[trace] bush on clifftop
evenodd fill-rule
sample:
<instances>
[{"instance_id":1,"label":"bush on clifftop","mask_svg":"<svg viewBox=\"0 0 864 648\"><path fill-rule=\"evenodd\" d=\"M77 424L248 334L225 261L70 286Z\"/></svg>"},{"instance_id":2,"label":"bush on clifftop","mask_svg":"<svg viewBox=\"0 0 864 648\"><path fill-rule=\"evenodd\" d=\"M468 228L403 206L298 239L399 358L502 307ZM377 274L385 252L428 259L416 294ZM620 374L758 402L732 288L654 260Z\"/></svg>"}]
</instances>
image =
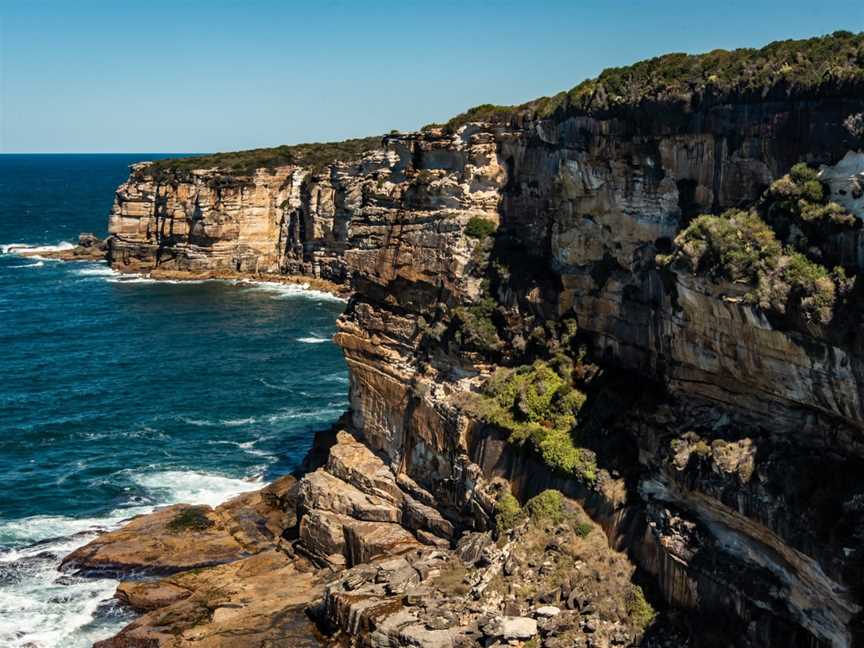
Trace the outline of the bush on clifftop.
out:
<instances>
[{"instance_id":1,"label":"bush on clifftop","mask_svg":"<svg viewBox=\"0 0 864 648\"><path fill-rule=\"evenodd\" d=\"M515 106L480 105L454 117L444 124L429 124L423 129L440 128L453 132L464 124L478 121L507 124L523 116L544 118L571 113L581 114L625 108L637 108L645 101L681 102L693 95L704 95L718 101L736 94L750 93L762 97L776 88L785 93L805 93L833 84L859 83L864 81L864 33L839 32L810 39L777 41L759 49L746 48L729 51L720 49L701 54L672 53L639 62L629 66L605 69L597 78L585 80L570 90Z\"/></svg>"},{"instance_id":2,"label":"bush on clifftop","mask_svg":"<svg viewBox=\"0 0 864 648\"><path fill-rule=\"evenodd\" d=\"M191 157L159 160L141 170L145 176L156 177L202 169L215 168L236 175L251 175L257 168L272 169L280 166L295 165L309 166L318 172L331 163L359 159L364 153L382 147L382 136L371 137L326 143L314 143L211 154Z\"/></svg>"}]
</instances>

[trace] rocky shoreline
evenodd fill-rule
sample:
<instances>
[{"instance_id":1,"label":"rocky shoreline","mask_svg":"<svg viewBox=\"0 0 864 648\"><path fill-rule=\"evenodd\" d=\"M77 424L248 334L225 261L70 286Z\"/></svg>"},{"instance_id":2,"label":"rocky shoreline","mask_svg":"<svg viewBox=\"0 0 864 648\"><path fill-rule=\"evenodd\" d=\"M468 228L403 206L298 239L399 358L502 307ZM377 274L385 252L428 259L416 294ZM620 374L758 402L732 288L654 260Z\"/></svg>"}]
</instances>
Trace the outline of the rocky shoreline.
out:
<instances>
[{"instance_id":1,"label":"rocky shoreline","mask_svg":"<svg viewBox=\"0 0 864 648\"><path fill-rule=\"evenodd\" d=\"M404 474L398 475L353 435L343 429L321 435L302 477L284 476L259 491L240 495L217 507L174 505L131 520L120 529L104 534L65 558L61 569L80 575L126 577L117 589L116 598L142 615L113 638L95 644L100 648L175 646L378 646L407 645L431 648L480 645L499 646L551 637L544 645L569 647L576 636L590 635L592 645L634 644L641 638L654 613L630 581L633 568L625 556L609 548L605 536L576 503L554 496L513 519L511 527L463 533L457 540L453 523L432 506L434 498ZM314 456L325 456L325 464L315 467ZM507 488L504 482L489 487Z\"/></svg>"}]
</instances>

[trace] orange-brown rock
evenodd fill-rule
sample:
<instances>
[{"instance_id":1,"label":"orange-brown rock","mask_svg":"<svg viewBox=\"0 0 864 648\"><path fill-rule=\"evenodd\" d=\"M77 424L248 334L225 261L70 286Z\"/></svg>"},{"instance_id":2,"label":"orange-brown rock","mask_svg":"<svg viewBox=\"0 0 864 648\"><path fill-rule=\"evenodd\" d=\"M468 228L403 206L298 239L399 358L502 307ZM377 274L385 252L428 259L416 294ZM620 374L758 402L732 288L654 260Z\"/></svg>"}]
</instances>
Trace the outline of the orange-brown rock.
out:
<instances>
[{"instance_id":1,"label":"orange-brown rock","mask_svg":"<svg viewBox=\"0 0 864 648\"><path fill-rule=\"evenodd\" d=\"M139 608L151 610L126 626L116 637L96 643L96 648L248 648L254 646L320 646L316 629L305 613L305 606L323 593L323 582L312 567L300 559L290 558L279 550L269 550L251 557L209 569L179 573L153 584L123 583L120 588L120 596Z\"/></svg>"},{"instance_id":2,"label":"orange-brown rock","mask_svg":"<svg viewBox=\"0 0 864 648\"><path fill-rule=\"evenodd\" d=\"M135 572L158 574L204 567L235 561L279 544L282 533L296 523L290 493L296 480L288 475L259 491L241 495L215 508L178 504L135 518L119 529L102 535L68 555L63 561L63 568L87 573L104 572L123 574Z\"/></svg>"}]
</instances>

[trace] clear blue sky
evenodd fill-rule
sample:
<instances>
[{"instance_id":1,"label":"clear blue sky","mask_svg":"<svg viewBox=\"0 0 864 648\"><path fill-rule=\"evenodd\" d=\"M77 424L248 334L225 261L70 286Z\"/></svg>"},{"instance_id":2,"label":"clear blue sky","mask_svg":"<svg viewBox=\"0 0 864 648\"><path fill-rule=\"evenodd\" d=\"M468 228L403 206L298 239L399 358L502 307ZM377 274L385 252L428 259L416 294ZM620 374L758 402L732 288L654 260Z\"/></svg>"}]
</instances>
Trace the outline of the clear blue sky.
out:
<instances>
[{"instance_id":1,"label":"clear blue sky","mask_svg":"<svg viewBox=\"0 0 864 648\"><path fill-rule=\"evenodd\" d=\"M535 0L471 2L308 0L304 2L141 0L87 1L0 0L0 152L204 152L346 138L415 128L432 121L441 121L477 103L515 103L567 89L606 68L671 51L694 52L765 44L773 40L864 29L864 4L859 0L834 0L830 6L817 0L759 0L551 1Z\"/></svg>"}]
</instances>

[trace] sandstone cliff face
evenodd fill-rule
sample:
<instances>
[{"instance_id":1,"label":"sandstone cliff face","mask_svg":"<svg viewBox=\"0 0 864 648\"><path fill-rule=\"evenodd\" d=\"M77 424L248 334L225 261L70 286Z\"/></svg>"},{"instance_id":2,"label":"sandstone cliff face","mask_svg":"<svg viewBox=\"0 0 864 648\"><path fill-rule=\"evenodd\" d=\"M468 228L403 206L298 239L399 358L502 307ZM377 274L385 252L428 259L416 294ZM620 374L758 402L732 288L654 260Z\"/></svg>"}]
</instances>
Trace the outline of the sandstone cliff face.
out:
<instances>
[{"instance_id":1,"label":"sandstone cliff face","mask_svg":"<svg viewBox=\"0 0 864 648\"><path fill-rule=\"evenodd\" d=\"M349 363L352 426L393 468L431 492L442 511L461 528L489 526L493 505L484 487L491 477L504 475L523 498L551 485L581 499L615 545L628 550L670 605L690 611L693 645L787 645L852 646L862 641L860 584L864 575L860 473L864 459L864 368L859 342L787 330L741 299L741 288L655 265L655 254L669 250L675 235L696 213L752 204L767 186L801 159L823 167L824 177L839 189L858 182L861 141L843 123L864 110L861 92L819 96L743 96L734 102L652 104L632 113L570 115L506 125L470 124L451 134L440 131L387 137L377 152L318 171L289 165L237 180L208 169L158 182L136 169L118 192L111 218L111 258L115 266L144 270L163 265L181 270L300 274L350 282L355 292L335 336ZM514 449L465 407L466 398L498 363L522 364L538 354L530 334L572 319L619 392L585 443L597 454L599 477L591 484L549 472L528 449ZM501 343L493 353L483 353L453 338L458 309L492 298L498 310L492 320ZM305 524L333 528L322 489L307 492L312 512ZM399 508L385 496L379 506L358 513L367 523L392 524ZM499 224L495 239L472 238L464 232L473 217ZM320 549L356 563L343 545Z\"/></svg>"}]
</instances>

